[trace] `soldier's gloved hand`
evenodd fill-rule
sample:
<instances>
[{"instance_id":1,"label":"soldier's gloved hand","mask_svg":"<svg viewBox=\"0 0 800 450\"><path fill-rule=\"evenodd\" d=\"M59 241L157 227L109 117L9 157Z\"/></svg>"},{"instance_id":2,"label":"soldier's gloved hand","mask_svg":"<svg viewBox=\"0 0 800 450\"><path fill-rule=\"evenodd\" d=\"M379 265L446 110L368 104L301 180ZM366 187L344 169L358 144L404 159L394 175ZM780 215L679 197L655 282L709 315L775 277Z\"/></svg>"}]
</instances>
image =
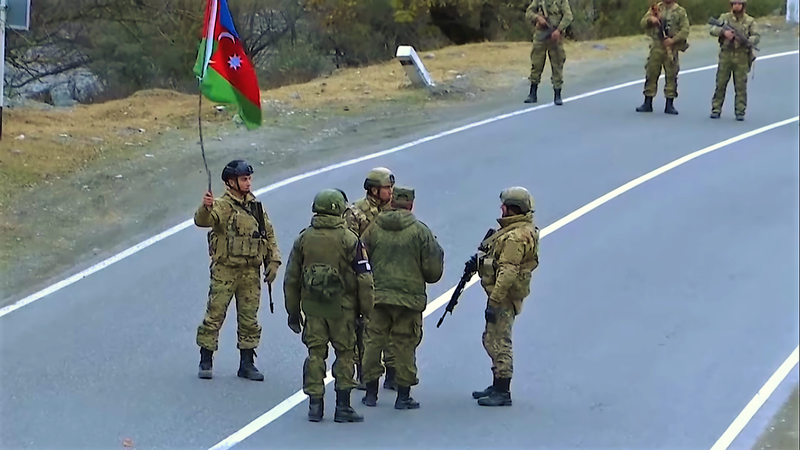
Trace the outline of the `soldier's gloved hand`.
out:
<instances>
[{"instance_id":1,"label":"soldier's gloved hand","mask_svg":"<svg viewBox=\"0 0 800 450\"><path fill-rule=\"evenodd\" d=\"M265 268L264 273L264 281L271 284L276 279L279 267L279 263L274 261L268 264Z\"/></svg>"},{"instance_id":2,"label":"soldier's gloved hand","mask_svg":"<svg viewBox=\"0 0 800 450\"><path fill-rule=\"evenodd\" d=\"M497 320L497 313L496 309L490 306L487 306L485 310L485 320L489 323L495 323Z\"/></svg>"},{"instance_id":3,"label":"soldier's gloved hand","mask_svg":"<svg viewBox=\"0 0 800 450\"><path fill-rule=\"evenodd\" d=\"M289 315L288 320L288 325L291 330L296 334L300 334L302 330L301 324L301 320L300 316Z\"/></svg>"}]
</instances>

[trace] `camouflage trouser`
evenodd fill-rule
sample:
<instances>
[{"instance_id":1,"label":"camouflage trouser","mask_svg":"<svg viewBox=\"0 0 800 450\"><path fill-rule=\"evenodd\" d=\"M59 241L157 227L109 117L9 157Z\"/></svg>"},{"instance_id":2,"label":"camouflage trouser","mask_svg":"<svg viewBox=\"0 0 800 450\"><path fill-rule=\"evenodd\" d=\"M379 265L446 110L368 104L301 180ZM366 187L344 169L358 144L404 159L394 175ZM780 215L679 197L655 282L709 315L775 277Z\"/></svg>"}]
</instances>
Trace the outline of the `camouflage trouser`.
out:
<instances>
[{"instance_id":1,"label":"camouflage trouser","mask_svg":"<svg viewBox=\"0 0 800 450\"><path fill-rule=\"evenodd\" d=\"M744 115L747 104L747 86L748 74L750 70L750 55L747 49L740 50L722 50L719 55L719 60L716 78L716 85L712 100L712 112L721 112L725 97L728 83L732 74L734 84L735 94L734 111L736 115Z\"/></svg>"},{"instance_id":2,"label":"camouflage trouser","mask_svg":"<svg viewBox=\"0 0 800 450\"><path fill-rule=\"evenodd\" d=\"M679 60L679 52L674 50L669 51L661 44L652 44L645 66L646 76L644 86L644 95L650 97L655 97L657 91L659 78L663 67L665 77L664 96L667 98L678 98L677 86L678 74L680 69ZM669 58L671 54L674 58Z\"/></svg>"},{"instance_id":3,"label":"camouflage trouser","mask_svg":"<svg viewBox=\"0 0 800 450\"><path fill-rule=\"evenodd\" d=\"M495 378L512 378L513 371L512 330L515 318L515 313L512 307L501 306L496 308L496 321L493 323L486 322L486 326L482 338L484 347L492 361L492 372Z\"/></svg>"},{"instance_id":4,"label":"camouflage trouser","mask_svg":"<svg viewBox=\"0 0 800 450\"><path fill-rule=\"evenodd\" d=\"M302 333L302 341L308 349L308 355L304 362L303 369L303 392L310 397L320 397L325 394L324 381L326 371L326 362L328 355L328 343L332 344L336 357L332 369L332 374L335 380L335 389L349 391L356 386L354 379L354 359L356 335L354 322L351 315L346 314L343 318L331 319L307 316Z\"/></svg>"},{"instance_id":5,"label":"camouflage trouser","mask_svg":"<svg viewBox=\"0 0 800 450\"><path fill-rule=\"evenodd\" d=\"M530 56L531 62L531 70L529 79L532 84L540 84L541 76L545 66L546 56L549 56L551 68L551 81L554 89L561 89L563 85L563 69L566 59L566 55L562 38L555 42L548 40L541 42L534 39Z\"/></svg>"},{"instance_id":6,"label":"camouflage trouser","mask_svg":"<svg viewBox=\"0 0 800 450\"><path fill-rule=\"evenodd\" d=\"M396 372L396 383L400 386L413 386L418 384L415 352L422 339L422 312L398 306L378 304L374 308L366 324L364 366L364 382L376 381L384 372L384 367L381 361L381 351L387 348L388 342L392 343L394 360Z\"/></svg>"},{"instance_id":7,"label":"camouflage trouser","mask_svg":"<svg viewBox=\"0 0 800 450\"><path fill-rule=\"evenodd\" d=\"M236 298L238 349L252 349L258 347L260 340L262 329L258 322L258 313L261 297L261 290L260 267L236 268L212 263L210 285L205 315L203 321L197 330L196 341L199 346L215 352L218 348L218 341L219 331L226 317L227 310L234 294Z\"/></svg>"},{"instance_id":8,"label":"camouflage trouser","mask_svg":"<svg viewBox=\"0 0 800 450\"><path fill-rule=\"evenodd\" d=\"M361 355L365 354L365 345L364 336L366 324L365 325L366 319L362 321L356 321L356 332L357 338L356 343L358 351L355 352L354 359L356 365L362 364L362 360ZM382 351L382 356L385 367L394 367L395 356L394 355L394 346L389 338L387 345Z\"/></svg>"}]
</instances>

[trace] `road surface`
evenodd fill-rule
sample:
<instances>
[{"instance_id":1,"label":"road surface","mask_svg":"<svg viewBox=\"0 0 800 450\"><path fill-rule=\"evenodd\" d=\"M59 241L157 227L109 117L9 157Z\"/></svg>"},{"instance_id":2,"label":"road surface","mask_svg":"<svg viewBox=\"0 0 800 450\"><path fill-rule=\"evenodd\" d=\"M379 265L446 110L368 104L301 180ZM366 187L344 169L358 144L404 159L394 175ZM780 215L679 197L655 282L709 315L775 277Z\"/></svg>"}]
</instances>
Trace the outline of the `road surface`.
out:
<instances>
[{"instance_id":1,"label":"road surface","mask_svg":"<svg viewBox=\"0 0 800 450\"><path fill-rule=\"evenodd\" d=\"M411 392L423 407L416 411L394 411L394 392L381 390L377 409L360 405L361 392L353 392L353 406L367 417L364 424L333 424L333 386L328 387L325 422L307 423L305 401L244 440L236 448L646 448L710 448L752 397L798 343L798 123L792 122L704 155L636 187L544 238L532 292L515 327L514 407L495 409L477 407L469 393L490 383L489 361L480 344L484 299L478 285L466 290L454 315L436 330L439 311L427 320L418 356L421 384ZM267 379L261 383L236 378L235 314L224 325L212 381L198 379L195 334L206 302L208 265L204 231L191 227L0 319L0 445L3 449L120 448L127 437L140 449L208 449L300 390L304 346L287 327L280 287L275 291L276 313L270 316L265 293L260 318L264 329L257 364ZM708 119L714 75L713 69L680 76L679 116L665 116L660 93L652 115L633 112L641 100L641 83L477 127L401 151L317 175L260 196L274 222L285 260L295 235L310 222L312 195L325 187L341 187L355 200L366 170L379 164L393 168L399 183L417 188L416 214L436 233L447 254L444 279L427 290L432 300L456 284L464 263L499 213L498 194L505 186L524 185L536 196L536 222L542 228L625 183L685 155L742 134L798 115L798 58L795 54L758 62L758 76L750 82L750 105L745 123L732 120L732 85L721 120Z\"/></svg>"}]
</instances>

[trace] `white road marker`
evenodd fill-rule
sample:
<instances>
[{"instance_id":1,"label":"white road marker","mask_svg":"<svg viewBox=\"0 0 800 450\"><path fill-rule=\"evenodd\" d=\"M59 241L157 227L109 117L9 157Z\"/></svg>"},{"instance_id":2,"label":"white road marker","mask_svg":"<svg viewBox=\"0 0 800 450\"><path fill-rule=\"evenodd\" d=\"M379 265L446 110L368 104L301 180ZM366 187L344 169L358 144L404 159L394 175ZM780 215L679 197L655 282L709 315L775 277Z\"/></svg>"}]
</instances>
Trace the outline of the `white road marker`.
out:
<instances>
[{"instance_id":1,"label":"white road marker","mask_svg":"<svg viewBox=\"0 0 800 450\"><path fill-rule=\"evenodd\" d=\"M798 354L800 347L796 347L792 353L788 357L755 395L711 448L711 450L726 450L772 394L782 382L793 368L798 364Z\"/></svg>"},{"instance_id":2,"label":"white road marker","mask_svg":"<svg viewBox=\"0 0 800 450\"><path fill-rule=\"evenodd\" d=\"M328 166L298 175L267 186L254 192L256 196L316 175L403 150L473 128L553 106L552 102L486 119L423 138L389 149ZM0 308L0 318L31 303L68 286L106 267L132 255L191 226L194 220L190 219L133 246L107 259L63 280L7 306ZM644 79L633 81L597 90L564 99L565 103L643 83ZM796 50L757 57L757 60L766 60L800 53ZM678 74L688 74L717 68L716 64L682 71Z\"/></svg>"},{"instance_id":3,"label":"white road marker","mask_svg":"<svg viewBox=\"0 0 800 450\"><path fill-rule=\"evenodd\" d=\"M739 135L694 152L656 169L629 182L591 202L541 230L540 235L541 240L554 232L600 206L651 179L698 157L759 134L800 120L800 115L795 117L771 124ZM208 450L226 450L231 448L270 423L277 419L308 397L300 390L273 408L214 446ZM455 290L454 286L447 291L429 303L423 313L423 318L428 316L447 303ZM479 277L475 275L465 286L465 290L479 281ZM328 371L324 380L326 386L333 381L332 372ZM743 423L750 420L752 413ZM795 362L797 355L795 351ZM711 450L722 450L715 448Z\"/></svg>"}]
</instances>

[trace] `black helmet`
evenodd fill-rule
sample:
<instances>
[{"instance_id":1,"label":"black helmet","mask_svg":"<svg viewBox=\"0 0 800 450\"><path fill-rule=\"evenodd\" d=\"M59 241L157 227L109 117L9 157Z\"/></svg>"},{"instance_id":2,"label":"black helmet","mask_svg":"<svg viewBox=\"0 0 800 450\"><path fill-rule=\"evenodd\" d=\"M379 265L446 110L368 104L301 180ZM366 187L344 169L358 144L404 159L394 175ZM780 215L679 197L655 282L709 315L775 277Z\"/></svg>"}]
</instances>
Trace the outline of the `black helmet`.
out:
<instances>
[{"instance_id":1,"label":"black helmet","mask_svg":"<svg viewBox=\"0 0 800 450\"><path fill-rule=\"evenodd\" d=\"M254 171L251 165L247 161L243 160L233 160L226 165L222 172L221 178L225 183L230 179L234 179L241 176L252 175Z\"/></svg>"}]
</instances>

